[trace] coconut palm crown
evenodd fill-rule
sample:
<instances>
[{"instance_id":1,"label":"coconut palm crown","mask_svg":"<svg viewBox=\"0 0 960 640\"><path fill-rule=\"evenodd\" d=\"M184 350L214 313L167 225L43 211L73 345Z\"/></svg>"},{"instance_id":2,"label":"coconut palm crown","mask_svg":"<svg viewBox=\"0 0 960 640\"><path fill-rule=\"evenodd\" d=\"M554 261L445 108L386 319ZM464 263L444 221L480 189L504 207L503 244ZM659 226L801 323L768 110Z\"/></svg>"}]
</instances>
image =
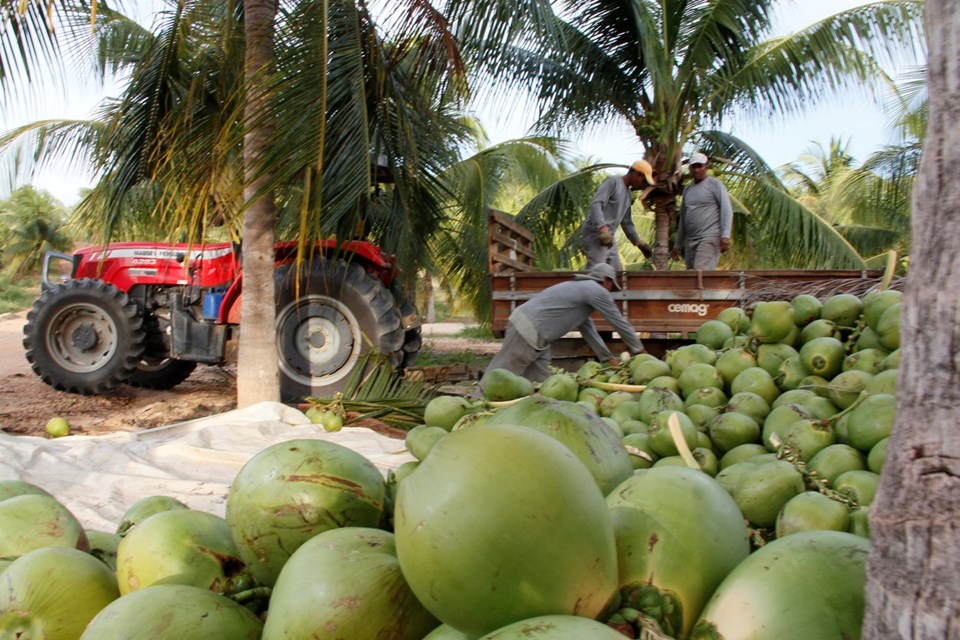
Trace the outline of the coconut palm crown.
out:
<instances>
[{"instance_id":1,"label":"coconut palm crown","mask_svg":"<svg viewBox=\"0 0 960 640\"><path fill-rule=\"evenodd\" d=\"M711 157L712 171L728 184L736 210L733 259L749 259L752 267L776 260L837 267L861 267L864 261L832 225L791 197L771 169L747 144L721 129L731 116L780 117L799 112L829 95L860 89L876 95L893 84L884 67L920 56L923 0L880 0L839 13L789 35L771 38L771 20L780 3L773 0L595 0L552 2L548 0L453 0L453 14L472 66L497 96L529 89L541 113L534 130L552 132L626 120L654 168L656 183L644 196L644 206L655 215L654 254L658 269L667 266L671 227L685 180L684 157L697 149ZM554 222L572 226L574 221L562 217Z\"/></svg>"}]
</instances>

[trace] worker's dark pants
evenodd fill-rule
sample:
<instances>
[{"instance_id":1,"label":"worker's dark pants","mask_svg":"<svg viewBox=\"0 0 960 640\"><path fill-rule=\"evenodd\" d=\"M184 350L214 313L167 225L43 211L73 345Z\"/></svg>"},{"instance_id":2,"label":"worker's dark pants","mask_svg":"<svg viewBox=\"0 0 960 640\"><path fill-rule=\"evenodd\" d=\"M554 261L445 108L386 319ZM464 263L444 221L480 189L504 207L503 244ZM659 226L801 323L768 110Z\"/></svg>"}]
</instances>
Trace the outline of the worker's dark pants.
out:
<instances>
[{"instance_id":1,"label":"worker's dark pants","mask_svg":"<svg viewBox=\"0 0 960 640\"><path fill-rule=\"evenodd\" d=\"M551 350L549 344L543 349L537 349L531 346L514 328L512 324L508 323L503 342L500 349L485 369L485 373L497 368L506 369L533 382L543 382L550 374ZM479 389L483 389L483 379L481 378Z\"/></svg>"}]
</instances>

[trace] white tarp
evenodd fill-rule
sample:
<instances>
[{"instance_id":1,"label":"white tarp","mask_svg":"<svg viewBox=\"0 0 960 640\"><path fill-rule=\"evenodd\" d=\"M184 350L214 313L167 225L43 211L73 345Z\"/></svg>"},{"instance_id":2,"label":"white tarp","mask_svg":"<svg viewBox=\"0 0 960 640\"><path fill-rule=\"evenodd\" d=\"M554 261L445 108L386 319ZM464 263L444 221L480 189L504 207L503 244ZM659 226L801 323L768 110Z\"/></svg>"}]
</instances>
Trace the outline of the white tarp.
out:
<instances>
[{"instance_id":1,"label":"white tarp","mask_svg":"<svg viewBox=\"0 0 960 640\"><path fill-rule=\"evenodd\" d=\"M113 532L128 507L141 498L160 494L176 498L191 508L223 516L229 486L240 468L257 453L275 443L299 438L322 439L348 447L366 457L384 474L413 458L405 449L403 441L384 436L370 429L347 427L338 432L328 433L310 421L302 412L279 403L261 403L248 408L187 422L134 433L119 433L102 436L71 436L55 439L0 434L0 480L22 480L38 486L52 494L78 518L85 528Z\"/></svg>"}]
</instances>

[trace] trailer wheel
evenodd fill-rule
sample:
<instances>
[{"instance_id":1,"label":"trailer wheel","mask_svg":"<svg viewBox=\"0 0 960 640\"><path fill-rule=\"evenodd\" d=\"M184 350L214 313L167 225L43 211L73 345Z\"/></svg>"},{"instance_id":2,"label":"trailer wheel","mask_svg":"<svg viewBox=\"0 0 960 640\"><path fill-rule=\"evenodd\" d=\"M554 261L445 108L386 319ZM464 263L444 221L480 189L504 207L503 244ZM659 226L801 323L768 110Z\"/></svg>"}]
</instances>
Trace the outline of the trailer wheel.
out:
<instances>
[{"instance_id":1,"label":"trailer wheel","mask_svg":"<svg viewBox=\"0 0 960 640\"><path fill-rule=\"evenodd\" d=\"M313 261L308 269L298 275L294 265L282 266L277 273L277 350L280 356L281 394L284 400L290 401L310 396L326 396L342 389L351 374L361 366L368 354L380 356L383 361L396 368L400 364L404 335L400 314L395 299L379 280L367 273L359 264L321 258Z\"/></svg>"},{"instance_id":2,"label":"trailer wheel","mask_svg":"<svg viewBox=\"0 0 960 640\"><path fill-rule=\"evenodd\" d=\"M27 359L40 378L55 389L82 394L98 394L112 389L129 378L136 369L144 352L145 334L142 328L142 318L135 303L126 294L110 284L99 280L81 279L59 284L44 292L27 315L23 341Z\"/></svg>"},{"instance_id":3,"label":"trailer wheel","mask_svg":"<svg viewBox=\"0 0 960 640\"><path fill-rule=\"evenodd\" d=\"M126 382L130 385L135 387L158 390L170 390L186 380L196 368L197 362L167 358L154 358L144 357Z\"/></svg>"}]
</instances>

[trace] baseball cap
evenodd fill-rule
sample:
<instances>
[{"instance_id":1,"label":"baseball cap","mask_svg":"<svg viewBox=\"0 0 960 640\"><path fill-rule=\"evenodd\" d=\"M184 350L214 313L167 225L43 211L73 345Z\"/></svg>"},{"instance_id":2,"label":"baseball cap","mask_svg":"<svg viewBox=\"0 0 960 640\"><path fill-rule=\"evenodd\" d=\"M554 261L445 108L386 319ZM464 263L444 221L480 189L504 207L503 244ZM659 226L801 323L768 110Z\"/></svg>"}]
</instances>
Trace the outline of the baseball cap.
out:
<instances>
[{"instance_id":1,"label":"baseball cap","mask_svg":"<svg viewBox=\"0 0 960 640\"><path fill-rule=\"evenodd\" d=\"M644 160L640 160L633 162L630 168L635 171L643 174L645 177L649 185L654 185L655 181L653 177L652 167L648 161Z\"/></svg>"},{"instance_id":2,"label":"baseball cap","mask_svg":"<svg viewBox=\"0 0 960 640\"><path fill-rule=\"evenodd\" d=\"M618 291L621 289L616 279L616 274L612 266L606 263L600 263L593 266L584 274L575 274L573 279L581 280L590 279L602 284L605 279L610 279L613 283L613 288Z\"/></svg>"},{"instance_id":3,"label":"baseball cap","mask_svg":"<svg viewBox=\"0 0 960 640\"><path fill-rule=\"evenodd\" d=\"M688 163L689 165L698 164L708 164L708 159L706 155L700 152L696 152L690 156Z\"/></svg>"}]
</instances>

